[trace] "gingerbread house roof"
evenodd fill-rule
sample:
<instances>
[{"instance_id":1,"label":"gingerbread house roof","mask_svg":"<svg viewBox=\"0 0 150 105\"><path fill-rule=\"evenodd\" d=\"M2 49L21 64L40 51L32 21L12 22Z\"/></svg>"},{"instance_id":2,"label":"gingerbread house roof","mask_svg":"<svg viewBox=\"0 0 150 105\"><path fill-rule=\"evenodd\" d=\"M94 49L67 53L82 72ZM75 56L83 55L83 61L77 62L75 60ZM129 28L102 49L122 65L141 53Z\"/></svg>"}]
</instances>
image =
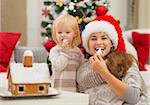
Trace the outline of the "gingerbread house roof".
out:
<instances>
[{"instance_id":1,"label":"gingerbread house roof","mask_svg":"<svg viewBox=\"0 0 150 105\"><path fill-rule=\"evenodd\" d=\"M10 66L10 71L9 71L11 75L12 79L12 82L15 83L50 83L51 81L49 73L49 71L48 67L46 63L33 63L33 66L31 67L24 67L22 63L11 63Z\"/></svg>"}]
</instances>

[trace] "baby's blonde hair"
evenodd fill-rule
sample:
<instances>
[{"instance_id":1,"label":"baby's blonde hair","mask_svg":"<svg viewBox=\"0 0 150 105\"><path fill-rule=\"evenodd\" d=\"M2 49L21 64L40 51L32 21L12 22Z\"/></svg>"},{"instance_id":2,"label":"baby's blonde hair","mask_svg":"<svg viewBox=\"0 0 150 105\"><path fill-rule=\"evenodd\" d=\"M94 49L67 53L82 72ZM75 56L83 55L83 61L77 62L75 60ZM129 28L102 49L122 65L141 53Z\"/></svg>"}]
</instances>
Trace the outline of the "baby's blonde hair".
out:
<instances>
[{"instance_id":1,"label":"baby's blonde hair","mask_svg":"<svg viewBox=\"0 0 150 105\"><path fill-rule=\"evenodd\" d=\"M77 20L76 19L76 18L71 15L67 14L62 14L64 15L60 15L53 23L52 30L52 36L53 40L57 43L55 44L59 44L58 40L56 38L56 28L59 24L61 28L62 27L65 26L70 27L74 30L76 35L75 36L73 39L72 44L73 48L74 46L78 46L80 42L80 32Z\"/></svg>"}]
</instances>

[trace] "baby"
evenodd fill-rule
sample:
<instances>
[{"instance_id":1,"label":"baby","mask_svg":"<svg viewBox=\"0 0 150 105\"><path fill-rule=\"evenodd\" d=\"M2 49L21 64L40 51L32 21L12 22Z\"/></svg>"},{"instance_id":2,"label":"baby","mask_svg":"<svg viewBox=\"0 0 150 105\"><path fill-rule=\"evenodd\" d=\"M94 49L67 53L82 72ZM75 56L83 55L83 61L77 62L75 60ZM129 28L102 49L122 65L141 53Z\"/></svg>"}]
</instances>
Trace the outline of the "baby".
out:
<instances>
[{"instance_id":1,"label":"baby","mask_svg":"<svg viewBox=\"0 0 150 105\"><path fill-rule=\"evenodd\" d=\"M61 90L72 91L76 91L76 72L80 64L82 58L84 58L83 54L77 46L79 45L80 41L80 32L76 18L73 17L73 16L66 14L67 15L62 15L57 18L53 23L53 32L52 36L55 42L56 42L56 46L51 49L49 56L50 62L51 60L53 75L52 75L54 78L54 88L60 89Z\"/></svg>"}]
</instances>

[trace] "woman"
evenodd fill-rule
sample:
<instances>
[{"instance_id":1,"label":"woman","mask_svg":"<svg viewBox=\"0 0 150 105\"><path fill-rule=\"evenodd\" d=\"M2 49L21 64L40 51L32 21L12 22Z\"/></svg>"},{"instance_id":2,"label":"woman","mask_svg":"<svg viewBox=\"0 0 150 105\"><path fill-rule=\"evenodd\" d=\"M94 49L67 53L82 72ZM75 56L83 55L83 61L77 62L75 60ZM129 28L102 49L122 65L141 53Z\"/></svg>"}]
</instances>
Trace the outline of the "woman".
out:
<instances>
[{"instance_id":1,"label":"woman","mask_svg":"<svg viewBox=\"0 0 150 105\"><path fill-rule=\"evenodd\" d=\"M90 105L134 105L138 103L140 103L140 101L139 101L145 93L146 91L145 84L139 72L138 71L138 67L136 61L132 55L126 53L126 50L123 38L122 37L122 32L118 22L111 16L107 15L103 16L98 16L95 20L86 25L85 29L83 30L82 35L83 45L88 53L92 55L89 60L88 60L82 64L78 70L77 75L77 79L78 87L80 92L88 93L90 97ZM97 50L101 50L101 54L99 54Z\"/></svg>"}]
</instances>

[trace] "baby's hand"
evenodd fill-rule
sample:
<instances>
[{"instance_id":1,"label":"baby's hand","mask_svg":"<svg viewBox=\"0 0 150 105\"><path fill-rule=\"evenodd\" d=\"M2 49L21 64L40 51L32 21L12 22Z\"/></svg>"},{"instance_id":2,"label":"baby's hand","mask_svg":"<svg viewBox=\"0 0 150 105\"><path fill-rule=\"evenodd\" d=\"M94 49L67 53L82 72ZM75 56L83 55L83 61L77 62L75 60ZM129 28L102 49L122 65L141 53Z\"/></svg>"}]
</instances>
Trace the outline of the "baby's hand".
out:
<instances>
[{"instance_id":1,"label":"baby's hand","mask_svg":"<svg viewBox=\"0 0 150 105\"><path fill-rule=\"evenodd\" d=\"M69 46L69 41L66 39L64 39L62 45L63 48L68 48Z\"/></svg>"}]
</instances>

